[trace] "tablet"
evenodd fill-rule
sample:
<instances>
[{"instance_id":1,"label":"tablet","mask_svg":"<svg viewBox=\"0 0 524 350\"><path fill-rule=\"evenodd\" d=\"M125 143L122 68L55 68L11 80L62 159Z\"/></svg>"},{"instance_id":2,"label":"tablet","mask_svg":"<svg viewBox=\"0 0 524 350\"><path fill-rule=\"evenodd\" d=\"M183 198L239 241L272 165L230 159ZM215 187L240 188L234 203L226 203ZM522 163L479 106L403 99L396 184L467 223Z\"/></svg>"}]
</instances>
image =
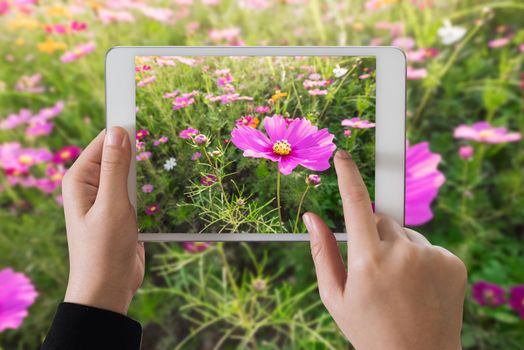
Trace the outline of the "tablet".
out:
<instances>
[{"instance_id":1,"label":"tablet","mask_svg":"<svg viewBox=\"0 0 524 350\"><path fill-rule=\"evenodd\" d=\"M404 52L394 47L114 47L107 52L105 70L107 127L124 126L135 144L128 182L130 200L136 209L140 241L301 241L309 240L300 216L307 210L318 213L336 233L337 240L346 240L342 210L332 158L337 148L347 150L358 164L376 211L387 214L404 224L405 87L406 63Z\"/></svg>"}]
</instances>

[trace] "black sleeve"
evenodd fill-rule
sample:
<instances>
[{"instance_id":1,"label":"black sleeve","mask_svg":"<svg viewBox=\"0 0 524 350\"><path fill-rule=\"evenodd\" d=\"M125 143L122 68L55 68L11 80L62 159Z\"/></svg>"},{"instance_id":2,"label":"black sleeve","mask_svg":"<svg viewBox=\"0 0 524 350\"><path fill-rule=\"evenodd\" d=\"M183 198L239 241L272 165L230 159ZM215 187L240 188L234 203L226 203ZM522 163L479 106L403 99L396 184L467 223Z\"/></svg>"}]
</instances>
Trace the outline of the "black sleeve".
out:
<instances>
[{"instance_id":1,"label":"black sleeve","mask_svg":"<svg viewBox=\"0 0 524 350\"><path fill-rule=\"evenodd\" d=\"M54 350L73 349L77 350L90 349L126 349L139 349L141 344L142 329L140 324L134 320L124 315L114 312L97 308L71 303L63 302L58 307L52 325L40 350Z\"/></svg>"}]
</instances>

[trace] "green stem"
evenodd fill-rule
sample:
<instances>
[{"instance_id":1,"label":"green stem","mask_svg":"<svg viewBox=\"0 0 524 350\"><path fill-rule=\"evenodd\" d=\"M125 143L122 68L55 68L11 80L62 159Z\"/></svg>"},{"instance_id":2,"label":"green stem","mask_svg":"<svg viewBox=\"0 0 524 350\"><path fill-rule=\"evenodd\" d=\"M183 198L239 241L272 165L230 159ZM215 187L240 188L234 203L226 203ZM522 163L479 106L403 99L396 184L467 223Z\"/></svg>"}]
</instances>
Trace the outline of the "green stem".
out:
<instances>
[{"instance_id":1,"label":"green stem","mask_svg":"<svg viewBox=\"0 0 524 350\"><path fill-rule=\"evenodd\" d=\"M277 194L276 192L277 200L277 205L279 217L279 222L282 226L282 215L281 211L280 192L280 188L281 176L280 172L277 167L277 190L276 188Z\"/></svg>"},{"instance_id":2,"label":"green stem","mask_svg":"<svg viewBox=\"0 0 524 350\"><path fill-rule=\"evenodd\" d=\"M293 233L297 233L298 225L299 220L302 206L307 193L309 190L310 186L308 183L307 186L300 200L297 212L297 214L293 231Z\"/></svg>"}]
</instances>

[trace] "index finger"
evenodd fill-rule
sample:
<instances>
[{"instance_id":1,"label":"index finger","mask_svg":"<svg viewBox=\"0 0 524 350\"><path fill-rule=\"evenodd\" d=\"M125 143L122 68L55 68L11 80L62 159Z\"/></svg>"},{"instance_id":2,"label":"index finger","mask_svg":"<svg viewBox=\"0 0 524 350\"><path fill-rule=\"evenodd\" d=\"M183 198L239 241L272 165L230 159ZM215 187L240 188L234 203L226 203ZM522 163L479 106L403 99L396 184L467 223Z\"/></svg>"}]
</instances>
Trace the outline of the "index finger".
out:
<instances>
[{"instance_id":1,"label":"index finger","mask_svg":"<svg viewBox=\"0 0 524 350\"><path fill-rule=\"evenodd\" d=\"M373 214L371 203L367 189L356 164L347 152L339 150L334 157L335 161L335 167L338 178L338 184L343 206L345 222L348 237L349 249L359 251L369 251L375 247L380 240Z\"/></svg>"}]
</instances>

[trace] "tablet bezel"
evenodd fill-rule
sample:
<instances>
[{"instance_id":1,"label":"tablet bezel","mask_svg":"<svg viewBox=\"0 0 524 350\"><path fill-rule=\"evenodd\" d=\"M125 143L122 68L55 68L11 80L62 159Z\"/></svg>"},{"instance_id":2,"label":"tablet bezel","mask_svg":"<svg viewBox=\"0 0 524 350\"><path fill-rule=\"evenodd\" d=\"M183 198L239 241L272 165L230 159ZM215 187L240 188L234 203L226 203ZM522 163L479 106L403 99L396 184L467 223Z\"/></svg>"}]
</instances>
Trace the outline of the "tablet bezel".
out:
<instances>
[{"instance_id":1,"label":"tablet bezel","mask_svg":"<svg viewBox=\"0 0 524 350\"><path fill-rule=\"evenodd\" d=\"M405 117L406 93L406 57L403 51L394 47L305 47L175 47L132 47L118 46L108 50L105 61L106 127L119 126L126 128L133 145L135 136L135 100L136 96L135 69L135 56L372 56L376 57L376 88L375 205L376 211L391 216L402 225L404 224L405 180ZM139 241L309 241L309 234L234 233L230 234L195 233L139 233ZM128 181L129 199L136 209L136 183L135 148L132 146L132 159ZM346 241L348 236L344 233L335 233L337 241Z\"/></svg>"}]
</instances>

